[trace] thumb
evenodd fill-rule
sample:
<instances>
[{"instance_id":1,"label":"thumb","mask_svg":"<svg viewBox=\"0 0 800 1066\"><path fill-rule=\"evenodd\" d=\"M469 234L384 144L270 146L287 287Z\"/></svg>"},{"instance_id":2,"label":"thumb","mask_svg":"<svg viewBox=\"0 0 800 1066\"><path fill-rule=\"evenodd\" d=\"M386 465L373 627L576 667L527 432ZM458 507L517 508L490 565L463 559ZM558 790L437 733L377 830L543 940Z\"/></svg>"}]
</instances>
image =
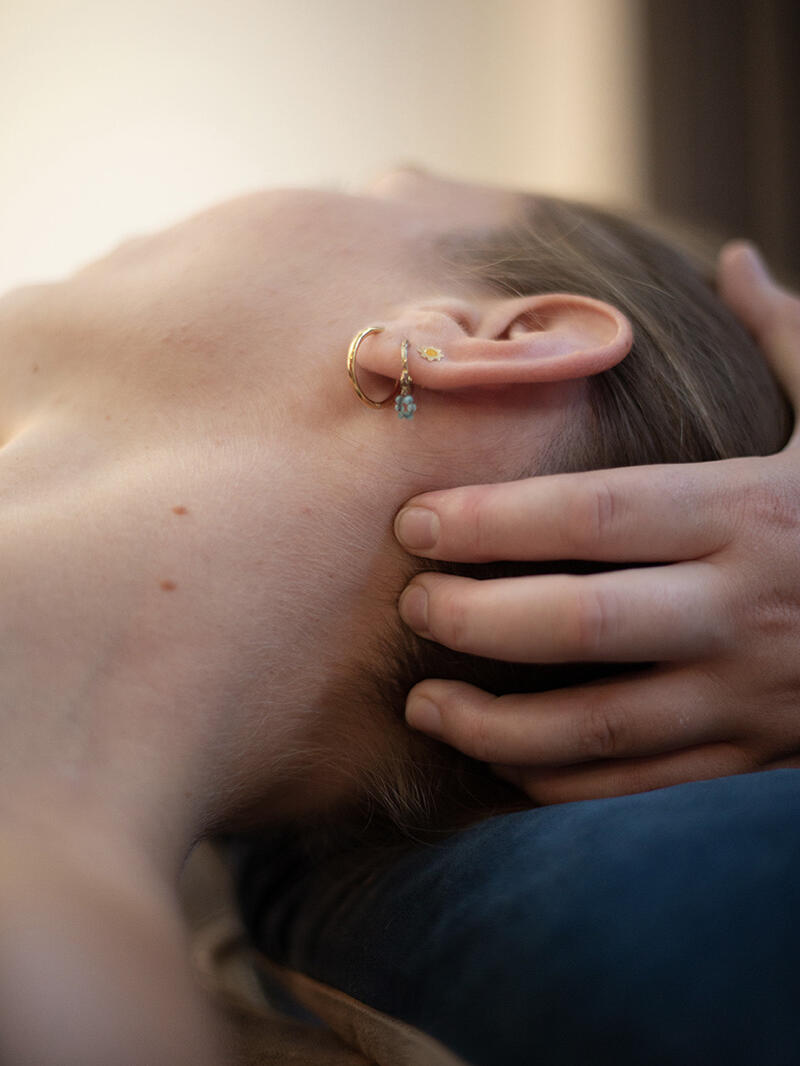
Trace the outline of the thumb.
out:
<instances>
[{"instance_id":1,"label":"thumb","mask_svg":"<svg viewBox=\"0 0 800 1066\"><path fill-rule=\"evenodd\" d=\"M800 408L800 299L777 284L770 275L761 257L753 245L743 240L728 243L721 251L718 266L719 287L722 298L757 340L765 357L779 380L797 413Z\"/></svg>"}]
</instances>

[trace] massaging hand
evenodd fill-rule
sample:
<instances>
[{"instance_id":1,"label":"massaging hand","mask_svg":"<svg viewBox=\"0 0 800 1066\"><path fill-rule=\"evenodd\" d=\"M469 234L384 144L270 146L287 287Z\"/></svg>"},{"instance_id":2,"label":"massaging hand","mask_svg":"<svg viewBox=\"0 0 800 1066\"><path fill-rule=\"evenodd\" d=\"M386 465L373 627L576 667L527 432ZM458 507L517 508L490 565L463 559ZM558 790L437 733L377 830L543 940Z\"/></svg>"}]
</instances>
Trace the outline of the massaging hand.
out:
<instances>
[{"instance_id":1,"label":"massaging hand","mask_svg":"<svg viewBox=\"0 0 800 1066\"><path fill-rule=\"evenodd\" d=\"M435 513L436 536L425 546L404 541L416 555L460 561L577 559L657 565L588 576L538 576L483 582L455 576L423 573L411 583L427 592L427 637L457 649L508 660L536 662L622 661L658 664L634 676L542 694L495 697L464 684L431 680L414 687L406 704L409 723L494 766L498 774L518 785L536 802L550 803L642 791L688 781L800 763L800 436L800 429L780 455L705 464L622 469L428 493L409 502ZM749 247L731 244L720 257L722 296L757 338L796 409L800 406L800 300L777 287ZM397 523L398 535L419 526L403 511Z\"/></svg>"}]
</instances>

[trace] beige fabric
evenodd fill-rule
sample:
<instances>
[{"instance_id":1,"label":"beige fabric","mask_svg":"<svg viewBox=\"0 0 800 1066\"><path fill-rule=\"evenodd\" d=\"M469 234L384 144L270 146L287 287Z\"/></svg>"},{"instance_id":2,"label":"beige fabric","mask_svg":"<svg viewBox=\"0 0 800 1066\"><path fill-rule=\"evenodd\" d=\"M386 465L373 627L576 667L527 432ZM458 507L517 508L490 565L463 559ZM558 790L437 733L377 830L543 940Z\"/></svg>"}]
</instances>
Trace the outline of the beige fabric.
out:
<instances>
[{"instance_id":1,"label":"beige fabric","mask_svg":"<svg viewBox=\"0 0 800 1066\"><path fill-rule=\"evenodd\" d=\"M252 953L243 936L238 922L231 916L223 916L195 931L193 952L196 969L205 988L209 992L227 1038L229 1056L239 1066L380 1066L375 1061L345 1043L331 1030L288 1018L276 1011L265 998L256 975Z\"/></svg>"},{"instance_id":2,"label":"beige fabric","mask_svg":"<svg viewBox=\"0 0 800 1066\"><path fill-rule=\"evenodd\" d=\"M181 885L183 907L191 938L195 969L210 998L209 1008L214 1010L227 1040L226 1062L241 1066L377 1066L374 1062L348 1046L329 1029L289 1019L270 1005L262 990L236 908L229 872L211 844L203 843L196 848L186 864Z\"/></svg>"},{"instance_id":3,"label":"beige fabric","mask_svg":"<svg viewBox=\"0 0 800 1066\"><path fill-rule=\"evenodd\" d=\"M463 1059L457 1057L437 1041L409 1025L376 1010L329 986L317 982L303 974L275 966L260 957L257 962L285 985L296 999L324 1021L348 1044L359 1049L375 1066L469 1066Z\"/></svg>"},{"instance_id":4,"label":"beige fabric","mask_svg":"<svg viewBox=\"0 0 800 1066\"><path fill-rule=\"evenodd\" d=\"M272 1066L296 1064L307 1066L469 1066L438 1042L414 1028L302 974L276 966L250 949L235 918L225 915L195 933L195 966L225 1019L231 1045L236 1046L238 1061L249 1066ZM264 996L256 973L260 969L284 986L294 998L330 1027L328 1031L283 1017L270 1006Z\"/></svg>"},{"instance_id":5,"label":"beige fabric","mask_svg":"<svg viewBox=\"0 0 800 1066\"><path fill-rule=\"evenodd\" d=\"M439 1043L414 1028L306 976L274 965L253 951L244 934L233 900L227 872L212 848L203 844L193 854L184 873L183 894L184 909L191 932L195 967L228 1036L230 1060L240 1066L469 1066ZM287 1018L268 1002L258 978L259 969L283 986L329 1028L320 1027Z\"/></svg>"}]
</instances>

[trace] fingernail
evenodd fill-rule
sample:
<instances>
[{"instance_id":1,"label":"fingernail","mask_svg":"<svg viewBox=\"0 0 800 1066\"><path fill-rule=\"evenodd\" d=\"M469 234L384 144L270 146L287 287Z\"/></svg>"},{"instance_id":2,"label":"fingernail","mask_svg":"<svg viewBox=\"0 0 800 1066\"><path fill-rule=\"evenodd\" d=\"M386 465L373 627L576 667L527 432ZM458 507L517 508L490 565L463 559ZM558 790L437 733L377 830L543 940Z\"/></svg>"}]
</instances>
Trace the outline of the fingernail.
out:
<instances>
[{"instance_id":1,"label":"fingernail","mask_svg":"<svg viewBox=\"0 0 800 1066\"><path fill-rule=\"evenodd\" d=\"M441 733L442 721L438 706L425 696L413 696L409 698L406 710L406 721L412 728L437 738Z\"/></svg>"},{"instance_id":2,"label":"fingernail","mask_svg":"<svg viewBox=\"0 0 800 1066\"><path fill-rule=\"evenodd\" d=\"M398 610L403 621L412 629L418 633L425 634L428 630L428 596L424 588L418 584L412 584L405 589L401 595L398 604Z\"/></svg>"},{"instance_id":3,"label":"fingernail","mask_svg":"<svg viewBox=\"0 0 800 1066\"><path fill-rule=\"evenodd\" d=\"M411 506L401 510L395 521L395 535L402 545L411 550L427 550L433 548L438 540L440 529L439 515L432 510L417 506Z\"/></svg>"}]
</instances>

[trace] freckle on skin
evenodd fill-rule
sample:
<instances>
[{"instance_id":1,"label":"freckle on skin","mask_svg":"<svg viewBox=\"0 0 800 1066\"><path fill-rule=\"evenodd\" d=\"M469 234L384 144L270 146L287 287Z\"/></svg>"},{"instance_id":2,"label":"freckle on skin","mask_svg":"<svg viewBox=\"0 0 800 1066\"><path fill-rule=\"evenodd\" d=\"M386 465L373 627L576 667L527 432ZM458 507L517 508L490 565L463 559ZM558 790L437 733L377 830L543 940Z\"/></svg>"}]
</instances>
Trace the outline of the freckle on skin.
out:
<instances>
[{"instance_id":1,"label":"freckle on skin","mask_svg":"<svg viewBox=\"0 0 800 1066\"><path fill-rule=\"evenodd\" d=\"M39 365L35 363L32 367L32 373L38 373L39 369Z\"/></svg>"},{"instance_id":2,"label":"freckle on skin","mask_svg":"<svg viewBox=\"0 0 800 1066\"><path fill-rule=\"evenodd\" d=\"M169 579L165 579L160 581L160 588L164 591L171 591L177 589L176 583Z\"/></svg>"},{"instance_id":3,"label":"freckle on skin","mask_svg":"<svg viewBox=\"0 0 800 1066\"><path fill-rule=\"evenodd\" d=\"M173 513L177 515L185 515L189 512L186 507L182 505L177 505L172 508Z\"/></svg>"}]
</instances>

